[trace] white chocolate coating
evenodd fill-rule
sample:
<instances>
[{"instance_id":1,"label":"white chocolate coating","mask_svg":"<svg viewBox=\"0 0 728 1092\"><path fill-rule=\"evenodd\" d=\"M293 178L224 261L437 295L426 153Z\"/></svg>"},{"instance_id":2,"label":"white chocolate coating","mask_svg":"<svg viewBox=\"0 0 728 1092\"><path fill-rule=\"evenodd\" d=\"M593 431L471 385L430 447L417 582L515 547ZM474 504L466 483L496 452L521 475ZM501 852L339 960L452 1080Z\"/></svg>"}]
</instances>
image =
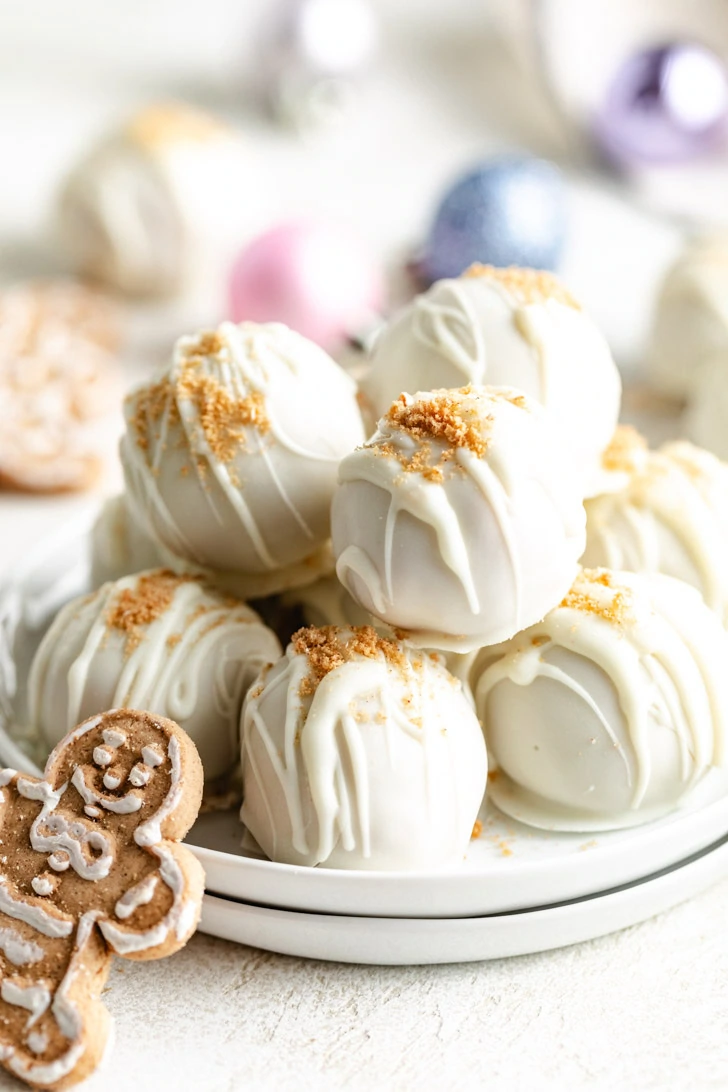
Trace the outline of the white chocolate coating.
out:
<instances>
[{"instance_id":1,"label":"white chocolate coating","mask_svg":"<svg viewBox=\"0 0 728 1092\"><path fill-rule=\"evenodd\" d=\"M250 153L232 130L205 113L179 104L149 106L102 139L74 168L61 193L58 210L59 230L68 255L80 272L123 292L137 296L158 296L201 287L206 278L221 279L219 275L255 219Z\"/></svg>"},{"instance_id":2,"label":"white chocolate coating","mask_svg":"<svg viewBox=\"0 0 728 1092\"><path fill-rule=\"evenodd\" d=\"M105 583L152 568L162 566L178 573L202 574L208 582L224 593L245 601L275 594L282 588L304 588L319 575L321 584L333 569L334 564L329 543L301 562L266 574L248 574L215 571L177 557L160 542L152 539L142 528L130 510L125 493L108 499L104 504L91 531L91 584L94 589Z\"/></svg>"},{"instance_id":3,"label":"white chocolate coating","mask_svg":"<svg viewBox=\"0 0 728 1092\"><path fill-rule=\"evenodd\" d=\"M728 346L723 354L718 354L706 361L700 372L700 382L695 384L683 420L684 433L695 443L705 448L721 459L728 461L728 429L725 425L728 421Z\"/></svg>"},{"instance_id":4,"label":"white chocolate coating","mask_svg":"<svg viewBox=\"0 0 728 1092\"><path fill-rule=\"evenodd\" d=\"M716 234L692 241L669 270L662 284L655 307L648 359L651 380L664 393L682 398L690 396L704 383L704 368L714 356L728 354L728 234Z\"/></svg>"},{"instance_id":5,"label":"white chocolate coating","mask_svg":"<svg viewBox=\"0 0 728 1092\"><path fill-rule=\"evenodd\" d=\"M91 584L95 588L110 581L115 581L124 576L163 565L171 567L170 560L175 557L152 540L132 516L123 493L105 501L91 531Z\"/></svg>"},{"instance_id":6,"label":"white chocolate coating","mask_svg":"<svg viewBox=\"0 0 728 1092\"><path fill-rule=\"evenodd\" d=\"M630 475L623 490L586 500L587 524L587 542L582 562L587 568L600 567L637 572L663 573L683 580L697 588L711 608L728 624L728 466L710 454L686 442L673 442L646 454L643 466Z\"/></svg>"},{"instance_id":7,"label":"white chocolate coating","mask_svg":"<svg viewBox=\"0 0 728 1092\"><path fill-rule=\"evenodd\" d=\"M381 420L372 439L341 462L338 488L332 508L332 535L339 579L361 606L390 625L408 631L408 639L422 646L464 652L505 639L540 618L565 594L574 578L584 543L584 511L578 482L541 407L507 388L476 387L403 397L401 404L415 412L422 406L450 406L463 422L469 424L485 446L484 453L431 436L419 437L394 422L391 414Z\"/></svg>"},{"instance_id":8,"label":"white chocolate coating","mask_svg":"<svg viewBox=\"0 0 728 1092\"><path fill-rule=\"evenodd\" d=\"M254 579L260 575L266 595L301 581L300 568L310 567L309 580L326 570L320 559L330 533L330 506L340 459L365 438L354 383L323 350L281 325L225 322L215 331L178 341L172 365L158 381L140 387L126 400L127 431L120 446L130 506L138 523L175 555L194 564ZM290 569L300 573L292 582Z\"/></svg>"},{"instance_id":9,"label":"white chocolate coating","mask_svg":"<svg viewBox=\"0 0 728 1092\"><path fill-rule=\"evenodd\" d=\"M280 647L275 636L245 604L228 599L195 578L173 581L168 605L152 620L129 633L108 621L123 596L132 596L130 611L136 610L134 596L145 588L144 578L158 581L160 571L130 576L102 586L95 594L68 603L57 616L35 655L28 684L30 718L49 746L57 743L76 723L97 710L124 707L149 710L177 721L197 744L208 781L225 774L236 762L238 721L245 690L262 666L277 659ZM97 748L97 762L114 778L113 745ZM98 805L89 795L87 806Z\"/></svg>"},{"instance_id":10,"label":"white chocolate coating","mask_svg":"<svg viewBox=\"0 0 728 1092\"><path fill-rule=\"evenodd\" d=\"M598 470L599 457L614 432L619 413L622 383L605 339L593 322L567 295L555 279L529 270L494 270L475 266L472 272L435 283L428 291L414 299L382 332L375 343L370 371L361 386L377 418L400 393L463 386L468 383L510 386L524 392L545 406L568 443L585 479L584 491L591 491L591 476Z\"/></svg>"},{"instance_id":11,"label":"white chocolate coating","mask_svg":"<svg viewBox=\"0 0 728 1092\"><path fill-rule=\"evenodd\" d=\"M624 827L648 821L675 808L712 765L723 762L728 721L728 634L695 590L679 580L661 575L618 573L602 570L583 570L568 598L536 625L497 648L483 650L471 674L476 705L498 773L488 789L500 809L525 822L549 829L591 830Z\"/></svg>"},{"instance_id":12,"label":"white chocolate coating","mask_svg":"<svg viewBox=\"0 0 728 1092\"><path fill-rule=\"evenodd\" d=\"M242 717L243 821L270 859L286 863L366 870L416 870L457 866L463 859L486 787L487 763L482 731L459 682L447 672L441 660L396 642L387 643L398 651L398 663L382 655L351 652L313 688L305 686L311 675L308 654L297 650L293 642L282 659L250 689ZM342 643L359 632L374 635L373 629L334 630Z\"/></svg>"}]
</instances>

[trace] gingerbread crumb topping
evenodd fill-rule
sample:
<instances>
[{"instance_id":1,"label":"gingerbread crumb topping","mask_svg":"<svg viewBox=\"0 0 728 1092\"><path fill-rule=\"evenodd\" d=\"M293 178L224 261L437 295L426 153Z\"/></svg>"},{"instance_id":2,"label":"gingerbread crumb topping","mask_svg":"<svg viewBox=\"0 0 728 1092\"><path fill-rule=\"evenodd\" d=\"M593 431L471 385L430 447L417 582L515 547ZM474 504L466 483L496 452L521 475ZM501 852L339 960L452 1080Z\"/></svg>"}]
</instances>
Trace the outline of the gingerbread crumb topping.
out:
<instances>
[{"instance_id":1,"label":"gingerbread crumb topping","mask_svg":"<svg viewBox=\"0 0 728 1092\"><path fill-rule=\"evenodd\" d=\"M602 465L605 471L634 473L639 469L642 461L648 450L647 440L633 426L625 425L618 425L613 437L602 456Z\"/></svg>"},{"instance_id":2,"label":"gingerbread crumb topping","mask_svg":"<svg viewBox=\"0 0 728 1092\"><path fill-rule=\"evenodd\" d=\"M633 620L633 615L630 590L613 584L613 574L607 569L584 569L580 572L566 597L562 601L559 607L577 610L594 615L616 626L622 626Z\"/></svg>"},{"instance_id":3,"label":"gingerbread crumb topping","mask_svg":"<svg viewBox=\"0 0 728 1092\"><path fill-rule=\"evenodd\" d=\"M126 635L125 650L127 654L133 652L143 640L145 628L162 616L169 608L180 584L200 579L192 574L177 574L169 570L158 570L139 577L135 587L123 588L113 599L107 611L105 620L108 628L120 631Z\"/></svg>"},{"instance_id":4,"label":"gingerbread crumb topping","mask_svg":"<svg viewBox=\"0 0 728 1092\"><path fill-rule=\"evenodd\" d=\"M139 389L131 396L133 411L130 421L140 448L149 449L151 433L163 420L167 428L178 426L181 419L180 404L191 403L195 408L200 429L213 457L225 464L231 463L239 452L246 447L246 429L252 428L263 436L272 428L262 391L245 389L239 393L207 370L207 361L226 352L226 342L215 330L208 330L183 344L174 377L164 376L160 380ZM204 473L204 466L197 469ZM181 472L188 473L186 466Z\"/></svg>"},{"instance_id":5,"label":"gingerbread crumb topping","mask_svg":"<svg viewBox=\"0 0 728 1092\"><path fill-rule=\"evenodd\" d=\"M214 377L185 370L177 383L177 394L179 399L192 401L196 406L204 436L214 456L225 464L232 461L241 448L245 447L245 428L252 427L264 435L270 428L270 421L267 415L264 398L261 392L252 392L244 397L235 397Z\"/></svg>"},{"instance_id":6,"label":"gingerbread crumb topping","mask_svg":"<svg viewBox=\"0 0 728 1092\"><path fill-rule=\"evenodd\" d=\"M295 652L308 658L310 675L302 681L301 696L312 695L323 678L331 672L359 657L370 659L382 659L401 670L405 670L408 665L407 658L397 642L389 638L381 637L372 626L353 627L349 630L343 630L336 626L329 625L321 627L311 626L302 628L295 632L291 639Z\"/></svg>"},{"instance_id":7,"label":"gingerbread crumb topping","mask_svg":"<svg viewBox=\"0 0 728 1092\"><path fill-rule=\"evenodd\" d=\"M513 266L501 268L475 263L468 268L462 276L466 278L484 278L496 281L504 287L521 304L541 303L551 299L577 310L581 310L581 306L557 278L549 272Z\"/></svg>"},{"instance_id":8,"label":"gingerbread crumb topping","mask_svg":"<svg viewBox=\"0 0 728 1092\"><path fill-rule=\"evenodd\" d=\"M487 431L493 417L484 412L483 401L470 386L454 391L446 390L434 392L417 400L410 400L403 394L392 404L385 417L388 423L420 440L433 439L443 441L452 447L468 449L479 457L484 457L488 447Z\"/></svg>"}]
</instances>

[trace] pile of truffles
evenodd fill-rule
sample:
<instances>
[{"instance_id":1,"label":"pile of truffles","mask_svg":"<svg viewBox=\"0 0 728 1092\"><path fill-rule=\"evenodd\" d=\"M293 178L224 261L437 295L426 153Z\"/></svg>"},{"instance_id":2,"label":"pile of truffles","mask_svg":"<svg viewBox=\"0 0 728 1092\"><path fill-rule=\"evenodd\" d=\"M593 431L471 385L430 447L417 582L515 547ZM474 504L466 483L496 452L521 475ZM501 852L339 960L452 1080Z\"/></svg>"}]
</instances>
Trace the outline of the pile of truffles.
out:
<instances>
[{"instance_id":1,"label":"pile of truffles","mask_svg":"<svg viewBox=\"0 0 728 1092\"><path fill-rule=\"evenodd\" d=\"M548 829L593 830L640 824L675 808L723 756L728 713L728 589L723 558L728 547L728 466L685 442L651 451L635 431L618 426L621 383L603 336L555 277L534 271L477 267L457 278L439 282L397 315L378 338L361 388L322 350L280 324L229 323L178 341L170 366L127 397L121 453L127 491L104 508L91 539L97 591L63 608L38 651L30 679L30 709L48 747L88 712L114 705L142 706L179 721L199 746L209 788L242 775L242 818L249 834L275 862L353 869L427 869L457 866L465 858L485 793L508 815ZM257 615L242 599L259 600Z\"/></svg>"}]
</instances>

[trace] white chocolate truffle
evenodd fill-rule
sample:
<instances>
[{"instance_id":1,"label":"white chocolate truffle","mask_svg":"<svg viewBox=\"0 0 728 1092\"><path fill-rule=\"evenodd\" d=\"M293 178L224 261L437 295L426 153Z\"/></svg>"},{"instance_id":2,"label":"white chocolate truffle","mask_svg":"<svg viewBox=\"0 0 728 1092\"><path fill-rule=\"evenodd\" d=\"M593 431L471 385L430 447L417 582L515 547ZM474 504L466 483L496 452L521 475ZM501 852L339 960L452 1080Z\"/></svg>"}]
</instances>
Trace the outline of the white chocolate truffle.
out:
<instances>
[{"instance_id":1,"label":"white chocolate truffle","mask_svg":"<svg viewBox=\"0 0 728 1092\"><path fill-rule=\"evenodd\" d=\"M458 680L448 673L439 657L378 636L371 626L347 629L309 627L296 633L283 658L262 675L247 695L242 720L243 822L266 854L275 862L366 870L424 870L458 865L465 855L485 789L487 773L486 751L481 728Z\"/></svg>"},{"instance_id":2,"label":"white chocolate truffle","mask_svg":"<svg viewBox=\"0 0 728 1092\"><path fill-rule=\"evenodd\" d=\"M276 637L247 605L225 597L198 579L157 569L103 585L97 592L70 602L59 613L36 653L28 680L30 721L51 748L77 723L100 710L121 707L147 710L178 722L198 747L208 781L228 773L237 760L239 716L245 692L264 664L277 660L281 650Z\"/></svg>"},{"instance_id":3,"label":"white chocolate truffle","mask_svg":"<svg viewBox=\"0 0 728 1092\"><path fill-rule=\"evenodd\" d=\"M700 371L700 381L696 384L689 401L683 420L684 433L695 443L705 448L721 459L728 461L728 347L723 355L717 355L707 361Z\"/></svg>"},{"instance_id":4,"label":"white chocolate truffle","mask_svg":"<svg viewBox=\"0 0 728 1092\"><path fill-rule=\"evenodd\" d=\"M382 415L400 392L460 387L468 383L512 386L540 402L553 418L584 477L584 493L592 490L591 478L618 422L622 384L605 338L553 275L525 269L474 266L460 277L436 282L427 292L415 298L376 339L370 371L361 384L376 416Z\"/></svg>"},{"instance_id":5,"label":"white chocolate truffle","mask_svg":"<svg viewBox=\"0 0 728 1092\"><path fill-rule=\"evenodd\" d=\"M655 307L648 359L650 376L655 386L666 394L682 398L690 396L703 382L703 369L715 355L728 355L728 234L719 234L700 238L691 242L669 270L662 284Z\"/></svg>"},{"instance_id":6,"label":"white chocolate truffle","mask_svg":"<svg viewBox=\"0 0 728 1092\"><path fill-rule=\"evenodd\" d=\"M61 239L77 270L111 287L134 296L157 296L202 288L206 279L221 282L228 263L253 219L251 209L255 206L250 155L234 131L206 113L179 103L150 105L108 135L81 160L66 181L59 200L58 216Z\"/></svg>"},{"instance_id":7,"label":"white chocolate truffle","mask_svg":"<svg viewBox=\"0 0 728 1092\"><path fill-rule=\"evenodd\" d=\"M618 828L646 822L674 809L712 766L723 761L728 723L728 637L720 621L691 586L667 576L627 573L584 569L563 602L538 623L497 648L482 650L471 675L478 714L484 727L489 751L498 769L488 789L497 806L516 819L547 829L590 830Z\"/></svg>"},{"instance_id":8,"label":"white chocolate truffle","mask_svg":"<svg viewBox=\"0 0 728 1092\"><path fill-rule=\"evenodd\" d=\"M372 439L341 462L338 488L332 507L332 537L339 579L356 601L381 620L403 631L416 644L461 652L506 639L544 615L565 594L574 579L584 544L584 513L579 486L542 408L519 393L505 388L471 387L402 396L381 420Z\"/></svg>"},{"instance_id":9,"label":"white chocolate truffle","mask_svg":"<svg viewBox=\"0 0 728 1092\"><path fill-rule=\"evenodd\" d=\"M135 521L127 506L125 494L120 494L105 501L91 531L91 586L96 588L103 584L140 571L168 565L168 558L162 556L162 548L153 541Z\"/></svg>"},{"instance_id":10,"label":"white chocolate truffle","mask_svg":"<svg viewBox=\"0 0 728 1092\"><path fill-rule=\"evenodd\" d=\"M697 588L709 606L728 624L728 466L709 453L684 441L665 444L658 451L644 452L643 464L631 472L622 490L585 501L587 524L587 542L582 562L587 567L603 567L639 572L663 573L683 580Z\"/></svg>"},{"instance_id":11,"label":"white chocolate truffle","mask_svg":"<svg viewBox=\"0 0 728 1092\"><path fill-rule=\"evenodd\" d=\"M310 565L310 581L326 568L313 562L326 548L330 532L330 508L340 459L365 438L354 383L322 349L280 324L225 323L218 329L178 340L172 364L158 380L142 385L125 400L127 431L120 448L130 505L135 517L154 539L185 561L219 571L264 577L266 595L290 586L289 568Z\"/></svg>"}]
</instances>

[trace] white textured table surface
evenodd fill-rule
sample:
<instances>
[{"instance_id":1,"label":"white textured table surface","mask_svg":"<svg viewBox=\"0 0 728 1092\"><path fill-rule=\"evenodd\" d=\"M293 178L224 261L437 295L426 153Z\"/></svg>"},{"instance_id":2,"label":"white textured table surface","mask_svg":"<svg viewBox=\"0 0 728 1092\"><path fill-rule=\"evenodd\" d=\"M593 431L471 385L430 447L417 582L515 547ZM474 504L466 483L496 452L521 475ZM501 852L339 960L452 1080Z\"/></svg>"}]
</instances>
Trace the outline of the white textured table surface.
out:
<instances>
[{"instance_id":1,"label":"white textured table surface","mask_svg":"<svg viewBox=\"0 0 728 1092\"><path fill-rule=\"evenodd\" d=\"M359 968L279 957L198 935L183 953L165 962L134 966L118 960L104 998L116 1019L118 1043L104 1071L87 1083L88 1092L166 1092L170 1090L389 1090L486 1088L496 1092L726 1089L728 1083L728 882L649 923L575 948L488 964L425 968ZM88 0L24 0L24 4L3 4L0 40L0 144L11 167L0 175L0 278L41 266L47 217L54 188L71 158L106 117L150 95L189 92L208 104L230 109L236 38L263 3L226 0L127 0L123 5L95 4ZM549 151L548 135L519 117L513 90L486 105L486 80L498 81L500 57L487 43L481 1L378 0L389 22L386 49L348 134L316 137L302 160L300 150L251 119L251 145L283 185L279 212L341 210L366 221L370 236L391 254L418 236L433 193L469 159L506 143L530 140L537 151ZM675 232L646 219L609 193L580 182L575 187L575 228L567 260L567 275L605 327L622 359L634 364L644 334L654 278L675 249ZM1 497L0 502L0 573L50 530L85 506L86 500ZM18 1087L0 1075L0 1088Z\"/></svg>"}]
</instances>

